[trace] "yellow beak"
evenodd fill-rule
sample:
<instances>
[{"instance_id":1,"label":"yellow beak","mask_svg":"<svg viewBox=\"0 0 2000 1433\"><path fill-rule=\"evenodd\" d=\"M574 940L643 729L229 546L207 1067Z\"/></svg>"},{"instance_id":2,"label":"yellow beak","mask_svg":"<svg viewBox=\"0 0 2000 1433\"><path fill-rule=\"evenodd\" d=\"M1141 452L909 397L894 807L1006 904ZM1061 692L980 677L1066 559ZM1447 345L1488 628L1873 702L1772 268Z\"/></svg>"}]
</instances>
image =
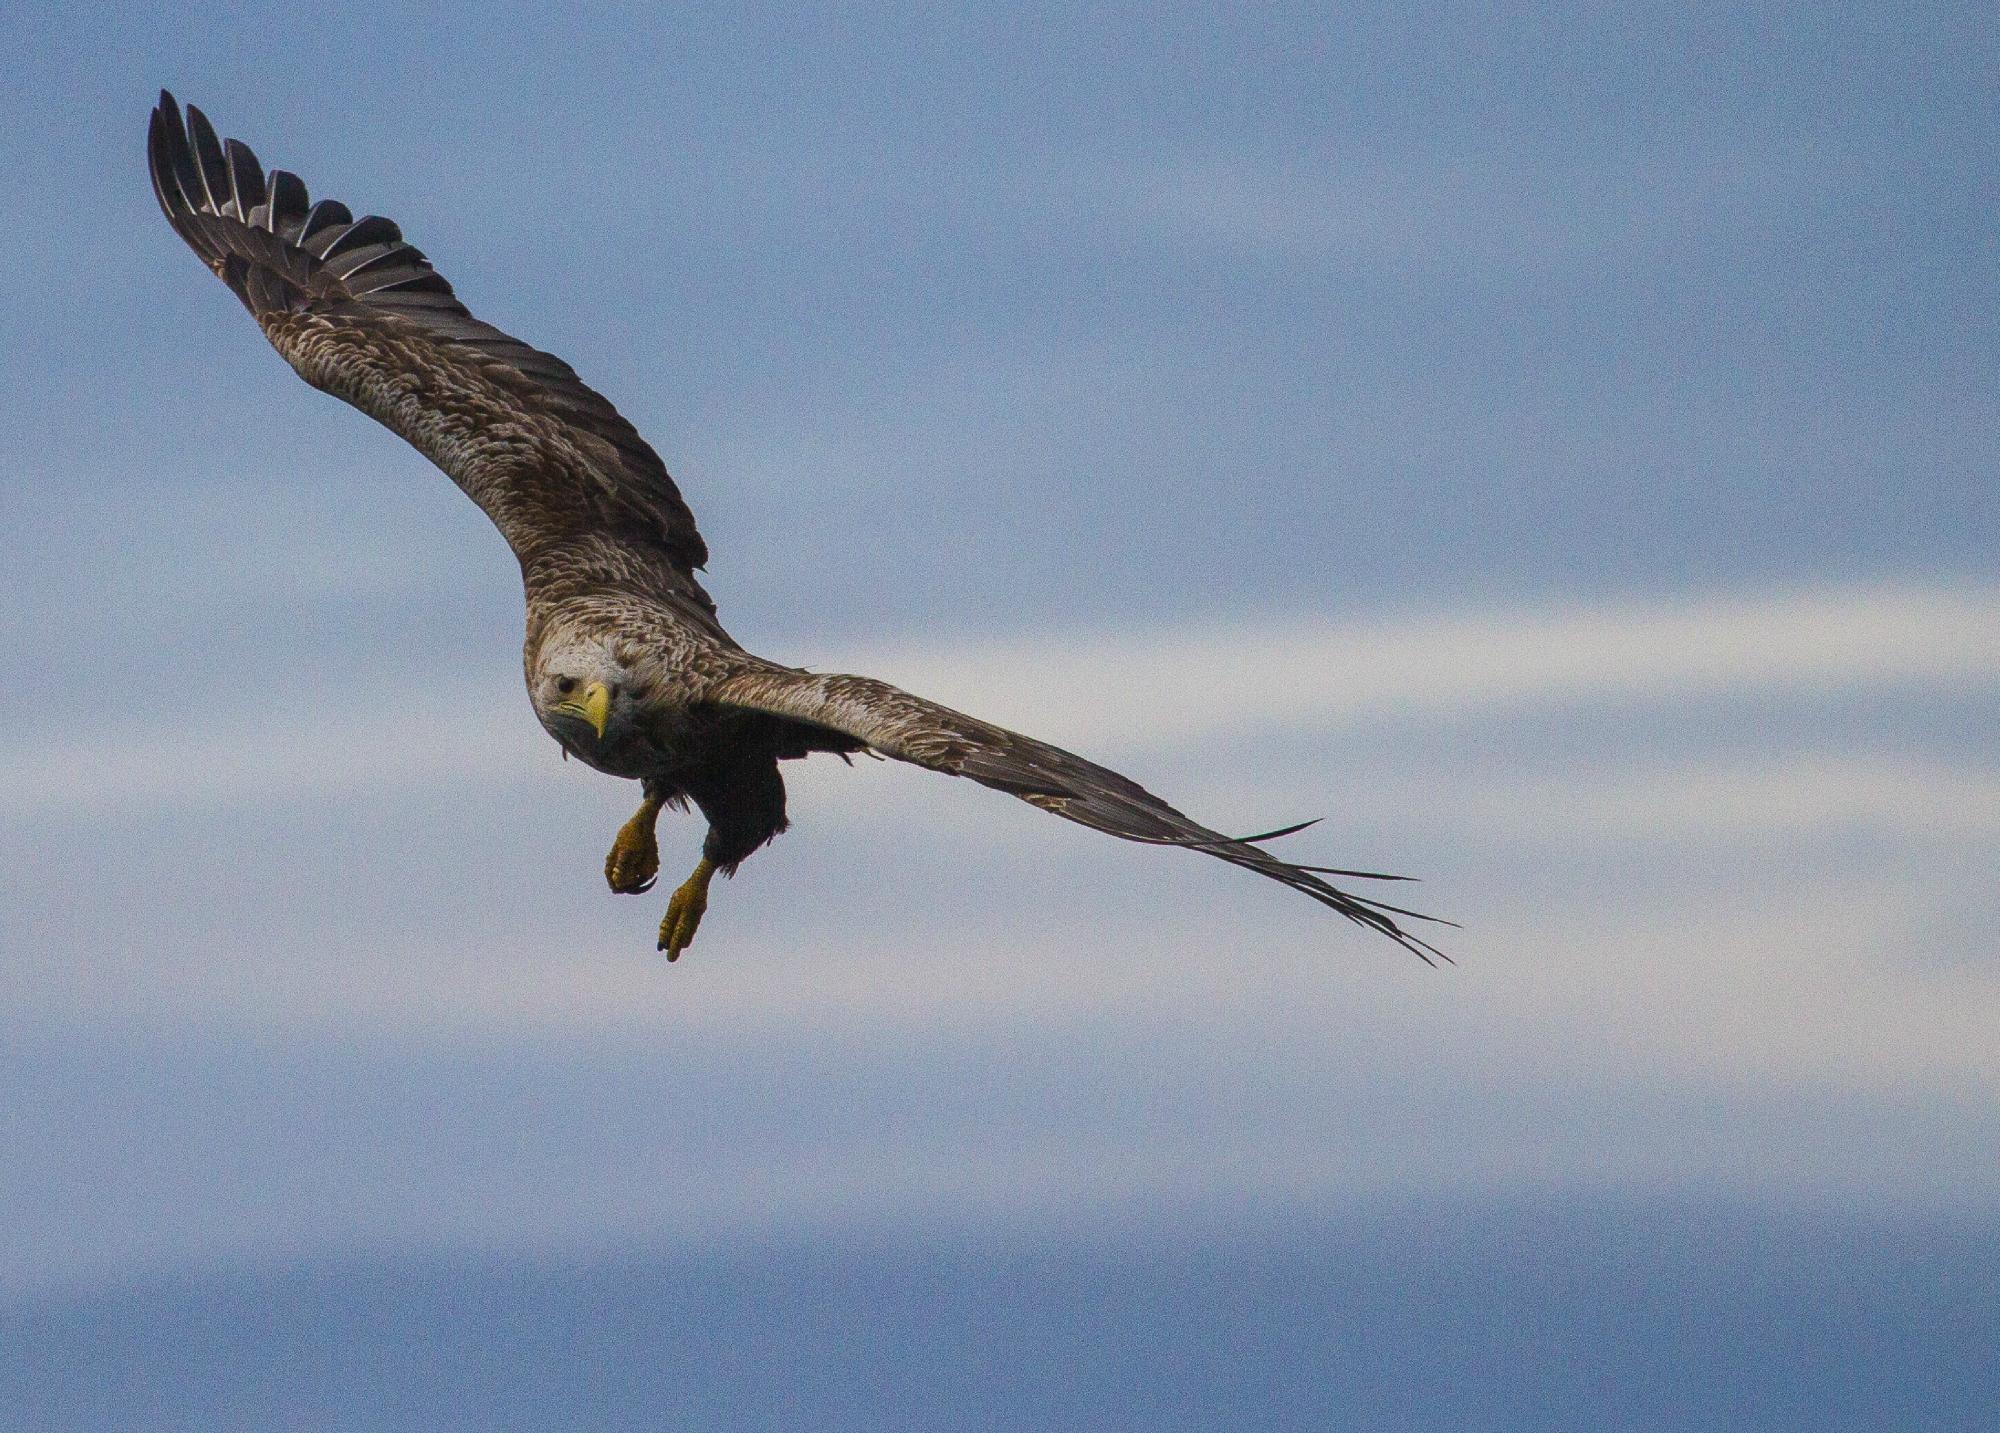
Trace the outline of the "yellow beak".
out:
<instances>
[{"instance_id":1,"label":"yellow beak","mask_svg":"<svg viewBox=\"0 0 2000 1433\"><path fill-rule=\"evenodd\" d=\"M592 681L576 697L558 704L552 710L587 722L601 741L608 723L611 695L605 683Z\"/></svg>"}]
</instances>

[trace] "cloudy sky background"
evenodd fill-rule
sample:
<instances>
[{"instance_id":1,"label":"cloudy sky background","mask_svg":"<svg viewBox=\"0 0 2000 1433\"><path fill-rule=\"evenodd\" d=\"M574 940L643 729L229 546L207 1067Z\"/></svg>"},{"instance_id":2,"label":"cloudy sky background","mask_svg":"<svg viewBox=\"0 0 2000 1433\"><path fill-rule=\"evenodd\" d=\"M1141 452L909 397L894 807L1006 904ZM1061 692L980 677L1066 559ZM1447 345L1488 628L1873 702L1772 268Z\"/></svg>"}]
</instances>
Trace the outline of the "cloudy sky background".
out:
<instances>
[{"instance_id":1,"label":"cloudy sky background","mask_svg":"<svg viewBox=\"0 0 2000 1433\"><path fill-rule=\"evenodd\" d=\"M1981 8L1456 7L1040 9L657 16L645 7L296 11L253 3L226 20L114 7L11 7L0 36L34 82L5 91L0 574L0 1138L0 1296L19 1301L366 1258L626 1259L799 1242L1118 1236L1156 1245L1432 1210L1667 1207L1967 1228L2000 1214L2000 761L2000 504L1994 27ZM708 581L738 639L776 659L872 673L1110 761L1226 829L1326 816L1288 854L1423 876L1416 903L1463 921L1441 973L1219 862L1114 844L981 790L889 766L788 768L795 830L718 891L693 954L671 969L650 950L662 899L610 897L600 861L632 793L558 756L521 699L517 573L478 511L397 439L296 381L157 215L141 166L145 112L162 83L324 196L398 219L481 316L569 359L654 441L715 551ZM693 860L699 829L667 821L667 867Z\"/></svg>"}]
</instances>

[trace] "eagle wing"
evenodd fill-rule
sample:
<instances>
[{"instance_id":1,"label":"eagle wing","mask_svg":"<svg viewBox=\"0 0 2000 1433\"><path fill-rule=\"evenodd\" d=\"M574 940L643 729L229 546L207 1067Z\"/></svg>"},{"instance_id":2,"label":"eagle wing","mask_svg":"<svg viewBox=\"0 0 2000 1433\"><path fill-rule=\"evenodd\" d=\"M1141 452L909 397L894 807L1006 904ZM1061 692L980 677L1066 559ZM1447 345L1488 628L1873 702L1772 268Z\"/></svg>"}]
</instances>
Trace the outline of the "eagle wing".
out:
<instances>
[{"instance_id":1,"label":"eagle wing","mask_svg":"<svg viewBox=\"0 0 2000 1433\"><path fill-rule=\"evenodd\" d=\"M677 590L668 594L712 616L713 605L691 574L708 560L691 512L658 456L606 399L582 383L568 364L474 318L423 254L386 218L354 215L339 201L311 201L304 183L284 170L265 171L246 144L218 139L206 116L163 91L149 131L149 166L157 198L172 227L245 304L277 351L308 381L360 408L423 451L489 514L525 566L551 544L587 537L637 551L637 569Z\"/></svg>"},{"instance_id":2,"label":"eagle wing","mask_svg":"<svg viewBox=\"0 0 2000 1433\"><path fill-rule=\"evenodd\" d=\"M981 783L1084 826L1131 841L1196 849L1274 880L1391 939L1429 963L1449 957L1399 924L1396 917L1448 922L1345 892L1323 879L1326 874L1384 881L1406 878L1288 863L1256 844L1304 828L1296 827L1246 838L1230 838L1197 823L1127 777L1053 745L999 727L868 677L809 673L743 658L734 672L704 693L715 704L780 716L849 737L886 756Z\"/></svg>"}]
</instances>

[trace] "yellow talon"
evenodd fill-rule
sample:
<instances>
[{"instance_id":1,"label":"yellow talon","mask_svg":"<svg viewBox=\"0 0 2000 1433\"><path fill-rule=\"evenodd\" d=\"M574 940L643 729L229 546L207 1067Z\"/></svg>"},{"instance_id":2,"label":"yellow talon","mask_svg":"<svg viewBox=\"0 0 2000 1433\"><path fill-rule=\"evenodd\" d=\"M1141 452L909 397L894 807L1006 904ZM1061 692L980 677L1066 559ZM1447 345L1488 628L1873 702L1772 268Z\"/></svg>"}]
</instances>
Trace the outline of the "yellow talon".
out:
<instances>
[{"instance_id":1,"label":"yellow talon","mask_svg":"<svg viewBox=\"0 0 2000 1433\"><path fill-rule=\"evenodd\" d=\"M716 868L705 856L698 863L690 877L674 892L660 927L657 948L666 952L669 962L677 960L680 954L690 946L706 908L708 887Z\"/></svg>"},{"instance_id":2,"label":"yellow talon","mask_svg":"<svg viewBox=\"0 0 2000 1433\"><path fill-rule=\"evenodd\" d=\"M633 817L619 830L605 863L605 876L613 893L634 894L649 890L656 880L660 862L655 832L660 803L648 796Z\"/></svg>"}]
</instances>

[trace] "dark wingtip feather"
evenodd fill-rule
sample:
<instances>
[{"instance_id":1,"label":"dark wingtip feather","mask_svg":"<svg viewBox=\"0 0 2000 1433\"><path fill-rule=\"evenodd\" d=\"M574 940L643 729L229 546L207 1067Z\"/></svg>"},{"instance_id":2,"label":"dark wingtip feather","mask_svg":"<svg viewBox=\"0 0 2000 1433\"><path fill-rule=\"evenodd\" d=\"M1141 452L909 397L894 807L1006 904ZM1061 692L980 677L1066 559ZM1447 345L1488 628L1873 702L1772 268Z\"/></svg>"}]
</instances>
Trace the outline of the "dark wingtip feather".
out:
<instances>
[{"instance_id":1,"label":"dark wingtip feather","mask_svg":"<svg viewBox=\"0 0 2000 1433\"><path fill-rule=\"evenodd\" d=\"M346 205L339 201L322 199L312 206L305 218L296 243L310 253L316 252L315 245L323 248L333 231L353 223L353 215Z\"/></svg>"},{"instance_id":2,"label":"dark wingtip feather","mask_svg":"<svg viewBox=\"0 0 2000 1433\"><path fill-rule=\"evenodd\" d=\"M1297 869L1320 875L1327 875L1366 880L1402 882L1418 882L1421 878L1404 875L1302 864Z\"/></svg>"},{"instance_id":3,"label":"dark wingtip feather","mask_svg":"<svg viewBox=\"0 0 2000 1433\"><path fill-rule=\"evenodd\" d=\"M1348 896L1348 898L1377 911L1395 914L1437 925L1458 929L1462 928L1459 923L1444 917L1428 914L1363 897Z\"/></svg>"},{"instance_id":4,"label":"dark wingtip feather","mask_svg":"<svg viewBox=\"0 0 2000 1433\"><path fill-rule=\"evenodd\" d=\"M166 120L163 108L157 108L152 112L149 123L147 142L148 171L156 197L162 208L171 218L173 213L173 198L166 186L169 163L166 136Z\"/></svg>"},{"instance_id":5,"label":"dark wingtip feather","mask_svg":"<svg viewBox=\"0 0 2000 1433\"><path fill-rule=\"evenodd\" d=\"M1320 823L1324 818L1313 818L1307 821L1259 834L1231 837L1219 835L1205 836L1134 836L1125 838L1148 844L1187 846L1196 849L1206 849L1228 845L1257 845L1295 834ZM1302 866L1300 869L1317 869Z\"/></svg>"},{"instance_id":6,"label":"dark wingtip feather","mask_svg":"<svg viewBox=\"0 0 2000 1433\"><path fill-rule=\"evenodd\" d=\"M1325 818L1313 818L1296 824L1260 834L1236 838L1244 844L1259 844L1282 838L1300 832L1320 823Z\"/></svg>"},{"instance_id":7,"label":"dark wingtip feather","mask_svg":"<svg viewBox=\"0 0 2000 1433\"><path fill-rule=\"evenodd\" d=\"M246 224L253 224L253 211L265 202L266 192L263 168L252 150L240 141L232 138L224 141L224 153L229 184L237 217Z\"/></svg>"},{"instance_id":8,"label":"dark wingtip feather","mask_svg":"<svg viewBox=\"0 0 2000 1433\"><path fill-rule=\"evenodd\" d=\"M154 111L149 143L156 141L154 172L161 189L182 208L192 208L194 196L189 193L189 181L199 182L180 112L170 104L164 104Z\"/></svg>"},{"instance_id":9,"label":"dark wingtip feather","mask_svg":"<svg viewBox=\"0 0 2000 1433\"><path fill-rule=\"evenodd\" d=\"M221 256L212 237L204 232L200 218L202 182L179 110L168 93L162 91L162 103L152 112L148 137L148 167L155 194L168 221L203 261L213 266Z\"/></svg>"},{"instance_id":10,"label":"dark wingtip feather","mask_svg":"<svg viewBox=\"0 0 2000 1433\"><path fill-rule=\"evenodd\" d=\"M232 194L224 150L215 130L199 107L189 103L185 110L187 136L190 141L196 176L201 186L201 193L189 192L188 197L198 210L221 215L231 200Z\"/></svg>"},{"instance_id":11,"label":"dark wingtip feather","mask_svg":"<svg viewBox=\"0 0 2000 1433\"><path fill-rule=\"evenodd\" d=\"M295 242L302 230L303 222L310 209L309 194L303 181L287 170L273 170L269 176L269 207L267 212L266 227L289 243Z\"/></svg>"},{"instance_id":12,"label":"dark wingtip feather","mask_svg":"<svg viewBox=\"0 0 2000 1433\"><path fill-rule=\"evenodd\" d=\"M379 215L368 215L355 222L334 238L317 256L323 261L329 261L341 254L368 245L388 245L401 242L401 230L394 222Z\"/></svg>"}]
</instances>

